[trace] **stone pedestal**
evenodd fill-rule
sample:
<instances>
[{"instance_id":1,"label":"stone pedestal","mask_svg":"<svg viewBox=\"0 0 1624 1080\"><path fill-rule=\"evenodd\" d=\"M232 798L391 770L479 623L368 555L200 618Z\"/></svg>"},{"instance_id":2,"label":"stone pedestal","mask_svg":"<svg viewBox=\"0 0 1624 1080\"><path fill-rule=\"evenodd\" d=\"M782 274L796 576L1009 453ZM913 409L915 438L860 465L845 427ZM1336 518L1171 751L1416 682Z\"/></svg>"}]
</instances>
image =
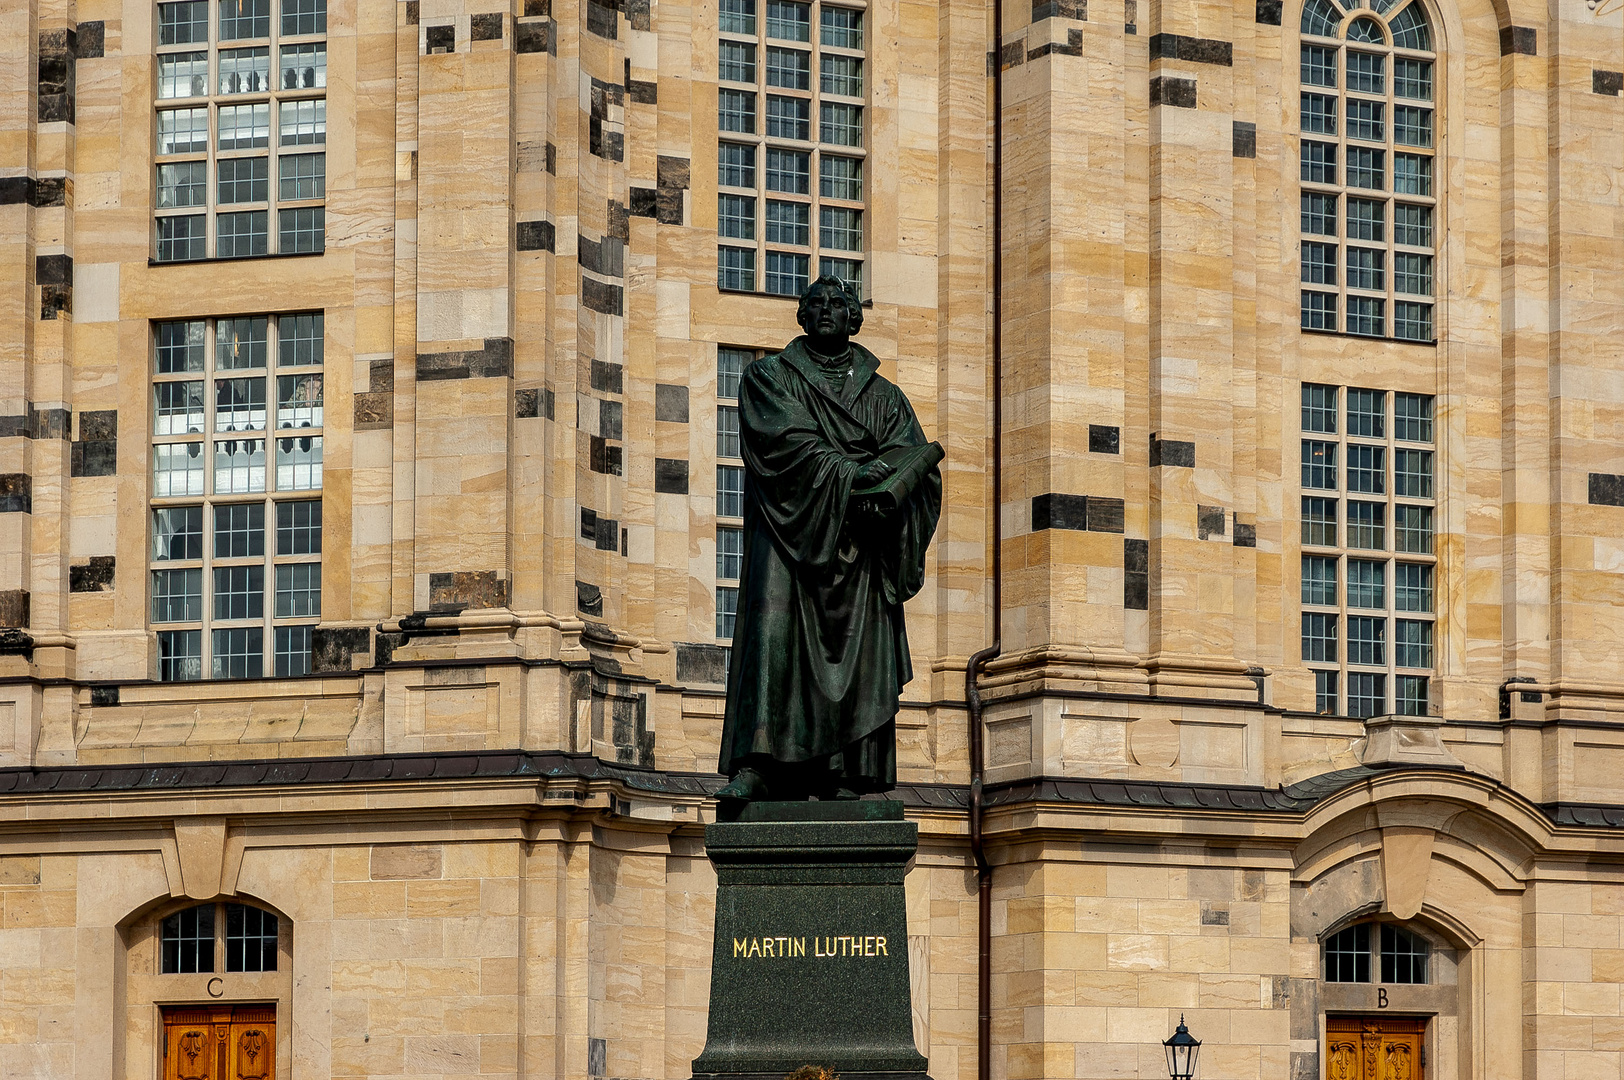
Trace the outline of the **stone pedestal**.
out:
<instances>
[{"instance_id":1,"label":"stone pedestal","mask_svg":"<svg viewBox=\"0 0 1624 1080\"><path fill-rule=\"evenodd\" d=\"M904 876L917 848L917 826L903 820L900 802L750 803L738 820L706 827L707 853L719 874L707 1044L692 1066L696 1080L778 1080L805 1064L828 1066L844 1080L926 1080L927 1061L915 1048L912 1031Z\"/></svg>"}]
</instances>

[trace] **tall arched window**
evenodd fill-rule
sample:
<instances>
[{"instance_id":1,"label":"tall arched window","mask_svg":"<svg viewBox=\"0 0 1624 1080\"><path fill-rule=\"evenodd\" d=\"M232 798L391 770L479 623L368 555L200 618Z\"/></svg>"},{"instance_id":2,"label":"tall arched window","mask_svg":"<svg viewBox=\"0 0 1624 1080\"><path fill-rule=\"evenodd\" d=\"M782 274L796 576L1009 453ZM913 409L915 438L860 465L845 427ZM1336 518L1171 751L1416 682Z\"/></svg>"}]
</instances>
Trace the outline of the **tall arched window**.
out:
<instances>
[{"instance_id":1,"label":"tall arched window","mask_svg":"<svg viewBox=\"0 0 1624 1080\"><path fill-rule=\"evenodd\" d=\"M1436 58L1431 24L1420 0L1306 0L1301 23L1301 328L1432 343L1437 213L1434 166Z\"/></svg>"}]
</instances>

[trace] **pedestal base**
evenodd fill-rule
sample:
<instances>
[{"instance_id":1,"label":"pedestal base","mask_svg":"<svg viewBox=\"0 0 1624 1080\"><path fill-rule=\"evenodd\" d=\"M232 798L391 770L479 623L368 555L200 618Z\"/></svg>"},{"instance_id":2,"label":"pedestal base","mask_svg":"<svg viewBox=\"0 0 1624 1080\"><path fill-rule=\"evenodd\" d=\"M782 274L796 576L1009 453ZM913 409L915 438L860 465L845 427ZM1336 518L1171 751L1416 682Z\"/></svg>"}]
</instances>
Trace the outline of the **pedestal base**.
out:
<instances>
[{"instance_id":1,"label":"pedestal base","mask_svg":"<svg viewBox=\"0 0 1624 1080\"><path fill-rule=\"evenodd\" d=\"M913 1042L905 900L902 880L917 848L917 826L902 819L902 804L885 801L815 803L750 803L737 821L706 827L707 854L717 869L718 888L707 1044L692 1066L696 1080L779 1080L803 1065L827 1066L844 1080L926 1080L926 1061Z\"/></svg>"}]
</instances>

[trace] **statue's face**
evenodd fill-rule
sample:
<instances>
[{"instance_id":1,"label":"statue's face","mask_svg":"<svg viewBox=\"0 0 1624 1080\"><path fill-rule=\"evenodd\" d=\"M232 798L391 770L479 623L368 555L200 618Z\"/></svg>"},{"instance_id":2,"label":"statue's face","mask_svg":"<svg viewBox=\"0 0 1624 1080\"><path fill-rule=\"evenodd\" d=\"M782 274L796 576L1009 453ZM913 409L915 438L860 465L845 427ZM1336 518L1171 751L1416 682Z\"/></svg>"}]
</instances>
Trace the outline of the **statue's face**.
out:
<instances>
[{"instance_id":1,"label":"statue's face","mask_svg":"<svg viewBox=\"0 0 1624 1080\"><path fill-rule=\"evenodd\" d=\"M832 287L826 285L815 289L807 299L802 320L803 329L810 335L826 338L842 338L850 336L850 313L844 296Z\"/></svg>"}]
</instances>

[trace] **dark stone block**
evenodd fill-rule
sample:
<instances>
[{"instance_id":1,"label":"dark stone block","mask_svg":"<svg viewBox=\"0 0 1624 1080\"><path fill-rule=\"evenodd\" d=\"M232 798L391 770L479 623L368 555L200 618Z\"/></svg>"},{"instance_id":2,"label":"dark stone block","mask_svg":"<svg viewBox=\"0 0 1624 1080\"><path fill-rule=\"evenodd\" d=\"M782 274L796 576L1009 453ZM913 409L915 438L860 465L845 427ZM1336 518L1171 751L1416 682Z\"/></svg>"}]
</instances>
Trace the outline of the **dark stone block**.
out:
<instances>
[{"instance_id":1,"label":"dark stone block","mask_svg":"<svg viewBox=\"0 0 1624 1080\"><path fill-rule=\"evenodd\" d=\"M588 1075L594 1077L606 1077L607 1064L606 1040L602 1038L588 1037Z\"/></svg>"},{"instance_id":2,"label":"dark stone block","mask_svg":"<svg viewBox=\"0 0 1624 1080\"><path fill-rule=\"evenodd\" d=\"M618 19L615 7L595 0L587 0L587 30L593 34L614 41L618 36Z\"/></svg>"},{"instance_id":3,"label":"dark stone block","mask_svg":"<svg viewBox=\"0 0 1624 1080\"><path fill-rule=\"evenodd\" d=\"M542 417L549 420L555 419L555 398L553 390L549 388L543 388L540 397L540 405Z\"/></svg>"},{"instance_id":4,"label":"dark stone block","mask_svg":"<svg viewBox=\"0 0 1624 1080\"><path fill-rule=\"evenodd\" d=\"M517 22L515 28L515 52L522 54L540 54L548 52L551 39L551 20L547 19Z\"/></svg>"},{"instance_id":5,"label":"dark stone block","mask_svg":"<svg viewBox=\"0 0 1624 1080\"><path fill-rule=\"evenodd\" d=\"M1137 36L1137 0L1125 0L1124 9L1124 31L1126 35Z\"/></svg>"},{"instance_id":6,"label":"dark stone block","mask_svg":"<svg viewBox=\"0 0 1624 1080\"><path fill-rule=\"evenodd\" d=\"M31 513L31 477L24 473L0 474L0 513L14 512Z\"/></svg>"},{"instance_id":7,"label":"dark stone block","mask_svg":"<svg viewBox=\"0 0 1624 1080\"><path fill-rule=\"evenodd\" d=\"M370 360L368 368L368 390L376 392L393 392L395 384L394 359L390 358Z\"/></svg>"},{"instance_id":8,"label":"dark stone block","mask_svg":"<svg viewBox=\"0 0 1624 1080\"><path fill-rule=\"evenodd\" d=\"M1222 66L1233 66L1233 45L1229 42L1213 39L1205 39L1167 33L1158 33L1149 38L1149 52L1152 59L1171 59Z\"/></svg>"},{"instance_id":9,"label":"dark stone block","mask_svg":"<svg viewBox=\"0 0 1624 1080\"><path fill-rule=\"evenodd\" d=\"M584 269L596 274L613 277L624 277L624 242L610 235L596 242L582 235L578 235L578 259Z\"/></svg>"},{"instance_id":10,"label":"dark stone block","mask_svg":"<svg viewBox=\"0 0 1624 1080\"><path fill-rule=\"evenodd\" d=\"M809 1061L824 1065L848 1080L883 1072L895 1080L925 1080L926 1059L915 1049L912 1033L904 876L917 847L917 825L900 819L900 803L866 800L846 803L749 803L739 821L714 823L706 828L706 853L717 870L718 884L707 1043L692 1067L696 1080L762 1074L781 1077Z\"/></svg>"},{"instance_id":11,"label":"dark stone block","mask_svg":"<svg viewBox=\"0 0 1624 1080\"><path fill-rule=\"evenodd\" d=\"M630 27L635 30L648 31L652 26L650 0L625 0L624 8Z\"/></svg>"},{"instance_id":12,"label":"dark stone block","mask_svg":"<svg viewBox=\"0 0 1624 1080\"><path fill-rule=\"evenodd\" d=\"M64 315L71 316L72 296L72 285L41 285L41 304L40 319L46 321L55 320Z\"/></svg>"},{"instance_id":13,"label":"dark stone block","mask_svg":"<svg viewBox=\"0 0 1624 1080\"><path fill-rule=\"evenodd\" d=\"M1255 22L1263 25L1280 26L1282 22L1282 15L1283 7L1282 0L1257 0L1255 12Z\"/></svg>"},{"instance_id":14,"label":"dark stone block","mask_svg":"<svg viewBox=\"0 0 1624 1080\"><path fill-rule=\"evenodd\" d=\"M658 188L656 194L656 219L659 223L681 225L685 219L685 200L683 190L675 188Z\"/></svg>"},{"instance_id":15,"label":"dark stone block","mask_svg":"<svg viewBox=\"0 0 1624 1080\"><path fill-rule=\"evenodd\" d=\"M537 418L539 414L539 390L534 388L515 389L514 398L514 415L516 419L529 418Z\"/></svg>"},{"instance_id":16,"label":"dark stone block","mask_svg":"<svg viewBox=\"0 0 1624 1080\"><path fill-rule=\"evenodd\" d=\"M690 163L688 159L660 154L657 160L657 187L668 189L687 189L690 185Z\"/></svg>"},{"instance_id":17,"label":"dark stone block","mask_svg":"<svg viewBox=\"0 0 1624 1080\"><path fill-rule=\"evenodd\" d=\"M600 282L583 276L581 280L581 301L587 308L607 315L618 316L623 315L623 290L621 286Z\"/></svg>"},{"instance_id":18,"label":"dark stone block","mask_svg":"<svg viewBox=\"0 0 1624 1080\"><path fill-rule=\"evenodd\" d=\"M655 489L657 493L665 493L686 495L689 491L689 462L685 460L655 458Z\"/></svg>"},{"instance_id":19,"label":"dark stone block","mask_svg":"<svg viewBox=\"0 0 1624 1080\"><path fill-rule=\"evenodd\" d=\"M627 85L627 97L633 103L649 105L657 104L657 83L652 81L628 80Z\"/></svg>"},{"instance_id":20,"label":"dark stone block","mask_svg":"<svg viewBox=\"0 0 1624 1080\"><path fill-rule=\"evenodd\" d=\"M512 372L512 339L507 337L485 339L483 349L460 352L430 353L419 354L416 359L417 381L428 382L481 377L506 377Z\"/></svg>"},{"instance_id":21,"label":"dark stone block","mask_svg":"<svg viewBox=\"0 0 1624 1080\"><path fill-rule=\"evenodd\" d=\"M523 13L525 17L544 17L551 15L550 0L524 0Z\"/></svg>"},{"instance_id":22,"label":"dark stone block","mask_svg":"<svg viewBox=\"0 0 1624 1080\"><path fill-rule=\"evenodd\" d=\"M65 122L70 124L75 122L74 96L68 94L41 94L38 98L38 119L40 123Z\"/></svg>"},{"instance_id":23,"label":"dark stone block","mask_svg":"<svg viewBox=\"0 0 1624 1080\"><path fill-rule=\"evenodd\" d=\"M70 592L75 593L104 592L112 591L114 584L115 556L92 556L86 565L69 565Z\"/></svg>"},{"instance_id":24,"label":"dark stone block","mask_svg":"<svg viewBox=\"0 0 1624 1080\"><path fill-rule=\"evenodd\" d=\"M65 205L69 186L68 178L61 176L38 177L34 182L32 202L37 208L60 207ZM58 258L68 261L68 272L66 278L61 283L71 283L71 257L63 256L42 256L38 258Z\"/></svg>"},{"instance_id":25,"label":"dark stone block","mask_svg":"<svg viewBox=\"0 0 1624 1080\"><path fill-rule=\"evenodd\" d=\"M1087 527L1089 531L1112 533L1121 533L1125 531L1124 521L1125 513L1124 500L1116 498L1091 496L1086 499Z\"/></svg>"},{"instance_id":26,"label":"dark stone block","mask_svg":"<svg viewBox=\"0 0 1624 1080\"><path fill-rule=\"evenodd\" d=\"M406 25L418 25L420 13L420 0L407 0L405 7L405 15Z\"/></svg>"},{"instance_id":27,"label":"dark stone block","mask_svg":"<svg viewBox=\"0 0 1624 1080\"><path fill-rule=\"evenodd\" d=\"M311 673L346 672L353 669L353 659L356 654L366 655L370 646L370 628L363 627L315 627L311 634Z\"/></svg>"},{"instance_id":28,"label":"dark stone block","mask_svg":"<svg viewBox=\"0 0 1624 1080\"><path fill-rule=\"evenodd\" d=\"M29 418L27 413L7 416L0 416L0 438L19 437L32 437L28 423Z\"/></svg>"},{"instance_id":29,"label":"dark stone block","mask_svg":"<svg viewBox=\"0 0 1624 1080\"><path fill-rule=\"evenodd\" d=\"M1592 88L1594 93L1617 97L1624 93L1624 72L1599 70L1593 70L1592 77Z\"/></svg>"},{"instance_id":30,"label":"dark stone block","mask_svg":"<svg viewBox=\"0 0 1624 1080\"><path fill-rule=\"evenodd\" d=\"M600 436L589 436L589 467L591 471L609 475L622 475L623 449L620 445L612 445Z\"/></svg>"},{"instance_id":31,"label":"dark stone block","mask_svg":"<svg viewBox=\"0 0 1624 1080\"><path fill-rule=\"evenodd\" d=\"M1006 43L1000 48L999 59L1001 68L1005 70L1021 65L1025 59L1024 38L1020 41Z\"/></svg>"},{"instance_id":32,"label":"dark stone block","mask_svg":"<svg viewBox=\"0 0 1624 1080\"><path fill-rule=\"evenodd\" d=\"M1250 523L1243 523L1236 520L1234 528L1234 546L1241 547L1255 548L1257 544L1256 524Z\"/></svg>"},{"instance_id":33,"label":"dark stone block","mask_svg":"<svg viewBox=\"0 0 1624 1080\"><path fill-rule=\"evenodd\" d=\"M472 14L470 20L471 25L470 36L471 41L501 40L503 36L504 14L500 12Z\"/></svg>"},{"instance_id":34,"label":"dark stone block","mask_svg":"<svg viewBox=\"0 0 1624 1080\"><path fill-rule=\"evenodd\" d=\"M392 427L393 400L394 396L392 391L374 391L355 394L354 405L354 426L356 430L372 430L387 429Z\"/></svg>"},{"instance_id":35,"label":"dark stone block","mask_svg":"<svg viewBox=\"0 0 1624 1080\"><path fill-rule=\"evenodd\" d=\"M1120 430L1117 426L1091 425L1089 427L1089 452L1093 453L1114 454L1120 454Z\"/></svg>"},{"instance_id":36,"label":"dark stone block","mask_svg":"<svg viewBox=\"0 0 1624 1080\"><path fill-rule=\"evenodd\" d=\"M455 27L450 25L427 27L425 30L426 50L428 54L442 53L447 54L455 52Z\"/></svg>"},{"instance_id":37,"label":"dark stone block","mask_svg":"<svg viewBox=\"0 0 1624 1080\"><path fill-rule=\"evenodd\" d=\"M85 410L78 413L78 435L81 440L92 441L103 441L116 439L118 428L118 415L116 410Z\"/></svg>"},{"instance_id":38,"label":"dark stone block","mask_svg":"<svg viewBox=\"0 0 1624 1080\"><path fill-rule=\"evenodd\" d=\"M76 29L77 44L76 53L78 59L86 59L103 58L105 50L105 22L100 20L80 22Z\"/></svg>"},{"instance_id":39,"label":"dark stone block","mask_svg":"<svg viewBox=\"0 0 1624 1080\"><path fill-rule=\"evenodd\" d=\"M680 423L688 423L690 418L688 387L674 384L655 384L655 420Z\"/></svg>"},{"instance_id":40,"label":"dark stone block","mask_svg":"<svg viewBox=\"0 0 1624 1080\"><path fill-rule=\"evenodd\" d=\"M519 221L516 226L516 246L518 251L554 251L555 239L555 225L549 221Z\"/></svg>"},{"instance_id":41,"label":"dark stone block","mask_svg":"<svg viewBox=\"0 0 1624 1080\"><path fill-rule=\"evenodd\" d=\"M1233 125L1232 142L1232 156L1236 158L1249 159L1255 159L1257 143L1256 139L1257 129L1255 123L1239 121L1234 121Z\"/></svg>"},{"instance_id":42,"label":"dark stone block","mask_svg":"<svg viewBox=\"0 0 1624 1080\"><path fill-rule=\"evenodd\" d=\"M1152 434L1149 463L1151 467L1165 466L1194 468L1195 463L1195 447L1193 442L1161 439L1158 435Z\"/></svg>"},{"instance_id":43,"label":"dark stone block","mask_svg":"<svg viewBox=\"0 0 1624 1080\"><path fill-rule=\"evenodd\" d=\"M1500 47L1502 56L1515 54L1533 56L1537 55L1537 29L1519 26L1508 26L1500 29Z\"/></svg>"},{"instance_id":44,"label":"dark stone block","mask_svg":"<svg viewBox=\"0 0 1624 1080\"><path fill-rule=\"evenodd\" d=\"M117 706L120 702L120 688L116 684L106 686L92 686L90 694L92 706Z\"/></svg>"},{"instance_id":45,"label":"dark stone block","mask_svg":"<svg viewBox=\"0 0 1624 1080\"><path fill-rule=\"evenodd\" d=\"M1054 17L1086 21L1088 17L1087 0L1033 0L1032 9L1032 22Z\"/></svg>"},{"instance_id":46,"label":"dark stone block","mask_svg":"<svg viewBox=\"0 0 1624 1080\"><path fill-rule=\"evenodd\" d=\"M701 683L722 684L726 682L728 648L711 644L676 643L676 678L679 683Z\"/></svg>"},{"instance_id":47,"label":"dark stone block","mask_svg":"<svg viewBox=\"0 0 1624 1080\"><path fill-rule=\"evenodd\" d=\"M25 205L33 202L36 182L33 178L25 176L0 177L0 205Z\"/></svg>"},{"instance_id":48,"label":"dark stone block","mask_svg":"<svg viewBox=\"0 0 1624 1080\"><path fill-rule=\"evenodd\" d=\"M549 174L556 174L556 146L550 142L544 143L545 171Z\"/></svg>"},{"instance_id":49,"label":"dark stone block","mask_svg":"<svg viewBox=\"0 0 1624 1080\"><path fill-rule=\"evenodd\" d=\"M631 215L652 218L657 217L657 189L632 187L630 191L629 211Z\"/></svg>"},{"instance_id":50,"label":"dark stone block","mask_svg":"<svg viewBox=\"0 0 1624 1080\"><path fill-rule=\"evenodd\" d=\"M617 401L599 400L599 435L606 439L613 440L621 440L623 436L623 404Z\"/></svg>"},{"instance_id":51,"label":"dark stone block","mask_svg":"<svg viewBox=\"0 0 1624 1080\"><path fill-rule=\"evenodd\" d=\"M1204 540L1213 537L1224 537L1227 532L1227 517L1226 510L1222 507L1214 507L1197 505L1197 523L1198 537Z\"/></svg>"},{"instance_id":52,"label":"dark stone block","mask_svg":"<svg viewBox=\"0 0 1624 1080\"><path fill-rule=\"evenodd\" d=\"M25 628L29 626L31 611L31 598L28 590L2 590L0 594L0 627Z\"/></svg>"},{"instance_id":53,"label":"dark stone block","mask_svg":"<svg viewBox=\"0 0 1624 1080\"><path fill-rule=\"evenodd\" d=\"M429 606L431 611L462 610L473 608L502 608L508 605L508 581L495 570L431 573L429 583Z\"/></svg>"},{"instance_id":54,"label":"dark stone block","mask_svg":"<svg viewBox=\"0 0 1624 1080\"><path fill-rule=\"evenodd\" d=\"M28 419L29 436L38 439L68 439L70 432L70 423L71 415L67 409L59 407L40 409L30 407ZM102 432L98 437L109 439L116 438L116 413L115 419L110 431L102 426ZM103 412L96 415L105 417L109 413ZM99 425L92 425L94 430Z\"/></svg>"},{"instance_id":55,"label":"dark stone block","mask_svg":"<svg viewBox=\"0 0 1624 1080\"><path fill-rule=\"evenodd\" d=\"M596 523L597 517L596 512L583 506L580 510L580 536L584 539L595 540L597 533Z\"/></svg>"},{"instance_id":56,"label":"dark stone block","mask_svg":"<svg viewBox=\"0 0 1624 1080\"><path fill-rule=\"evenodd\" d=\"M1300 1052L1293 1050L1290 1054L1290 1080L1316 1080L1320 1076L1319 1061L1319 1053L1315 1051Z\"/></svg>"},{"instance_id":57,"label":"dark stone block","mask_svg":"<svg viewBox=\"0 0 1624 1080\"><path fill-rule=\"evenodd\" d=\"M630 237L629 215L626 206L611 198L607 203L607 209L608 236L620 241L624 244L629 243Z\"/></svg>"},{"instance_id":58,"label":"dark stone block","mask_svg":"<svg viewBox=\"0 0 1624 1080\"><path fill-rule=\"evenodd\" d=\"M1148 540L1128 538L1124 540L1124 569L1130 573L1148 573Z\"/></svg>"},{"instance_id":59,"label":"dark stone block","mask_svg":"<svg viewBox=\"0 0 1624 1080\"><path fill-rule=\"evenodd\" d=\"M1588 477L1588 500L1591 505L1624 506L1624 476L1609 474L1590 473Z\"/></svg>"},{"instance_id":60,"label":"dark stone block","mask_svg":"<svg viewBox=\"0 0 1624 1080\"><path fill-rule=\"evenodd\" d=\"M596 521L596 530L595 545L597 549L613 552L618 550L620 530L617 519L598 517Z\"/></svg>"},{"instance_id":61,"label":"dark stone block","mask_svg":"<svg viewBox=\"0 0 1624 1080\"><path fill-rule=\"evenodd\" d=\"M1087 505L1089 500L1086 496L1052 493L1035 496L1032 501L1032 528L1034 532L1048 529L1087 530Z\"/></svg>"},{"instance_id":62,"label":"dark stone block","mask_svg":"<svg viewBox=\"0 0 1624 1080\"><path fill-rule=\"evenodd\" d=\"M597 585L576 580L577 596L577 608L582 614L601 617L603 609L603 600L601 591Z\"/></svg>"},{"instance_id":63,"label":"dark stone block","mask_svg":"<svg viewBox=\"0 0 1624 1080\"><path fill-rule=\"evenodd\" d=\"M1153 107L1161 105L1193 109L1197 107L1197 87L1196 80L1169 76L1155 76L1150 81L1150 105Z\"/></svg>"},{"instance_id":64,"label":"dark stone block","mask_svg":"<svg viewBox=\"0 0 1624 1080\"><path fill-rule=\"evenodd\" d=\"M1124 576L1124 607L1128 610L1148 610L1148 574L1144 573L1127 572Z\"/></svg>"}]
</instances>

